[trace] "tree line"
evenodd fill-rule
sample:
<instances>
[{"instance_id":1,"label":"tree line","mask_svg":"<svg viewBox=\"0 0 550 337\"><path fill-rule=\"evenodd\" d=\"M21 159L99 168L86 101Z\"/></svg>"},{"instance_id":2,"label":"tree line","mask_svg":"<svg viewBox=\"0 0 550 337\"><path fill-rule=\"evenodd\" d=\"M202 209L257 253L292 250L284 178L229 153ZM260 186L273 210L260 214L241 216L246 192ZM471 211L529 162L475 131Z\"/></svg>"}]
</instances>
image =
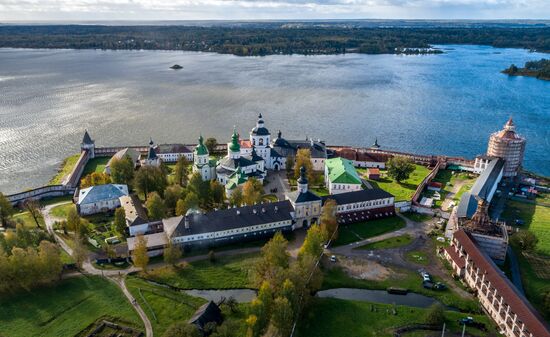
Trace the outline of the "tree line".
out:
<instances>
[{"instance_id":1,"label":"tree line","mask_svg":"<svg viewBox=\"0 0 550 337\"><path fill-rule=\"evenodd\" d=\"M300 54L307 55L355 52L370 54L392 54L401 53L409 48L425 49L434 44L468 44L489 45L495 47L522 48L544 52L550 52L550 28L540 27L528 28L484 27L469 28L461 27L363 28L335 26L311 27L306 26L290 27L282 25L228 27L166 26L117 26L83 25L0 26L0 47L31 48L112 49L180 50L212 52L242 56L260 56L276 54Z\"/></svg>"}]
</instances>

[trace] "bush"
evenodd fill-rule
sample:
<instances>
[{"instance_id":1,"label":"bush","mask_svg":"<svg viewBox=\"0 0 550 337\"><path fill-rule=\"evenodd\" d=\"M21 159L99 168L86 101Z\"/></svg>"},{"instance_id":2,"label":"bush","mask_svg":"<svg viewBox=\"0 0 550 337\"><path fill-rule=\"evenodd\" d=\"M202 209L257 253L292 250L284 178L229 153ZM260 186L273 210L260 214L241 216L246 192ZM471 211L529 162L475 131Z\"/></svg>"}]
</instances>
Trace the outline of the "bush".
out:
<instances>
[{"instance_id":1,"label":"bush","mask_svg":"<svg viewBox=\"0 0 550 337\"><path fill-rule=\"evenodd\" d=\"M443 324L445 320L444 315L444 309L442 305L438 303L435 303L431 305L426 314L425 320L426 324L434 325L438 325L438 326Z\"/></svg>"}]
</instances>

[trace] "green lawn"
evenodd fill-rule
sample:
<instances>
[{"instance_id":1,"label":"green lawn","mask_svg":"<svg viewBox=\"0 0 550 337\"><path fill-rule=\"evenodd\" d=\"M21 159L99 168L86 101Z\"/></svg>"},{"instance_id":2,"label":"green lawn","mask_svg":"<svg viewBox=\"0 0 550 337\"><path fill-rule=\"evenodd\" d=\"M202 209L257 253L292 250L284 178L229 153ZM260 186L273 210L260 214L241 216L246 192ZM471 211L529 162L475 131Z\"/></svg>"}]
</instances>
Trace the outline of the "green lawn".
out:
<instances>
[{"instance_id":1,"label":"green lawn","mask_svg":"<svg viewBox=\"0 0 550 337\"><path fill-rule=\"evenodd\" d=\"M50 211L50 214L56 217L65 219L66 217L67 219L68 212L76 206L72 203L69 202L64 204L53 207Z\"/></svg>"},{"instance_id":2,"label":"green lawn","mask_svg":"<svg viewBox=\"0 0 550 337\"><path fill-rule=\"evenodd\" d=\"M338 239L334 241L333 246L344 245L364 239L376 236L403 228L405 225L405 221L397 216L375 220L347 225L340 225L339 230Z\"/></svg>"},{"instance_id":3,"label":"green lawn","mask_svg":"<svg viewBox=\"0 0 550 337\"><path fill-rule=\"evenodd\" d=\"M319 196L326 196L330 194L327 188L325 187L312 187L311 190L313 192Z\"/></svg>"},{"instance_id":4,"label":"green lawn","mask_svg":"<svg viewBox=\"0 0 550 337\"><path fill-rule=\"evenodd\" d=\"M422 279L418 272L392 267L393 273L385 280L379 281L360 279L351 277L342 269L338 267L325 270L322 289L345 288L377 289L384 290L391 287L405 288L413 292L432 297L437 299L446 305L455 307L461 310L469 312L481 312L480 306L475 300L462 298L450 289L440 290L425 289L422 285ZM444 281L437 277L433 277L435 281Z\"/></svg>"},{"instance_id":5,"label":"green lawn","mask_svg":"<svg viewBox=\"0 0 550 337\"><path fill-rule=\"evenodd\" d=\"M96 172L100 173L104 171L106 165L110 159L110 157L95 157L97 158L90 159L86 165L83 172L82 177L83 177L91 173Z\"/></svg>"},{"instance_id":6,"label":"green lawn","mask_svg":"<svg viewBox=\"0 0 550 337\"><path fill-rule=\"evenodd\" d=\"M61 184L63 180L67 175L71 173L78 160L80 156L80 153L78 153L64 159L61 165L60 166L58 173L49 181L49 185L56 185Z\"/></svg>"},{"instance_id":7,"label":"green lawn","mask_svg":"<svg viewBox=\"0 0 550 337\"><path fill-rule=\"evenodd\" d=\"M315 298L304 318L299 320L298 331L298 337L307 337L311 336L320 337L359 336L375 336L379 337L386 336L393 336L393 328L415 323L424 323L424 318L426 314L426 309L403 306L395 306L384 304L344 300L329 298ZM466 315L456 312L446 311L445 315L447 328L453 332L461 332L462 328L457 322ZM494 329L488 318L482 315L473 315L476 321L485 323L490 332L494 334ZM467 333L477 336L488 336L488 333L472 328L467 328ZM397 314L391 313L394 307Z\"/></svg>"},{"instance_id":8,"label":"green lawn","mask_svg":"<svg viewBox=\"0 0 550 337\"><path fill-rule=\"evenodd\" d=\"M406 212L404 213L400 213L404 216L413 221L418 222L422 222L427 221L434 218L433 217L432 215L424 214L413 212Z\"/></svg>"},{"instance_id":9,"label":"green lawn","mask_svg":"<svg viewBox=\"0 0 550 337\"><path fill-rule=\"evenodd\" d=\"M428 265L430 261L429 260L428 256L425 252L421 251L410 251L405 254L406 261L407 260L411 262L423 265Z\"/></svg>"},{"instance_id":10,"label":"green lawn","mask_svg":"<svg viewBox=\"0 0 550 337\"><path fill-rule=\"evenodd\" d=\"M395 201L406 201L411 199L416 189L423 179L428 175L430 171L427 167L420 165L416 165L415 171L410 175L409 179L403 181L399 183L388 177L385 170L381 170L381 180L368 180L373 187L377 187L382 189L394 195L395 197Z\"/></svg>"},{"instance_id":11,"label":"green lawn","mask_svg":"<svg viewBox=\"0 0 550 337\"><path fill-rule=\"evenodd\" d=\"M171 267L165 267L156 269L142 276L152 280L185 289L217 289L240 288L252 288L252 283L249 276L249 272L258 258L258 254L246 254L242 255L217 257L216 262L213 263L206 259L190 263L182 268L175 269Z\"/></svg>"},{"instance_id":12,"label":"green lawn","mask_svg":"<svg viewBox=\"0 0 550 337\"><path fill-rule=\"evenodd\" d=\"M262 201L269 202L277 202L278 200L277 196L274 194L266 194L262 196Z\"/></svg>"},{"instance_id":13,"label":"green lawn","mask_svg":"<svg viewBox=\"0 0 550 337\"><path fill-rule=\"evenodd\" d=\"M17 221L22 221L25 227L30 228L37 228L36 222L35 221L28 211L23 211L25 212L19 212L13 215L13 220ZM42 228L45 228L45 223L43 219L39 219L39 223Z\"/></svg>"},{"instance_id":14,"label":"green lawn","mask_svg":"<svg viewBox=\"0 0 550 337\"><path fill-rule=\"evenodd\" d=\"M538 253L550 256L550 207L516 201L508 200L506 206L505 211L502 213L501 218L506 219L509 225L514 225L516 219L524 220L525 224L521 227L532 232L538 237L539 241L536 249Z\"/></svg>"},{"instance_id":15,"label":"green lawn","mask_svg":"<svg viewBox=\"0 0 550 337\"><path fill-rule=\"evenodd\" d=\"M99 277L76 277L63 281L56 287L37 289L27 293L21 293L6 297L0 297L0 335L8 337L49 336L74 336L101 317L108 316L114 320L122 320L131 325L141 327L141 322L131 305L115 285L109 281Z\"/></svg>"},{"instance_id":16,"label":"green lawn","mask_svg":"<svg viewBox=\"0 0 550 337\"><path fill-rule=\"evenodd\" d=\"M402 247L410 244L414 239L408 234L401 235L376 242L371 243L355 248L358 249L368 250L385 249L389 249Z\"/></svg>"},{"instance_id":17,"label":"green lawn","mask_svg":"<svg viewBox=\"0 0 550 337\"><path fill-rule=\"evenodd\" d=\"M545 258L539 255L539 259L543 259L543 263L535 257L535 259L527 257L521 254L520 250L514 247L514 250L518 259L521 275L526 296L529 300L539 311L546 319L547 321L550 320L550 311L545 311L543 303L544 295L545 293L550 291L550 277L548 277L550 271L548 258ZM537 272L537 268L542 268L542 272Z\"/></svg>"},{"instance_id":18,"label":"green lawn","mask_svg":"<svg viewBox=\"0 0 550 337\"><path fill-rule=\"evenodd\" d=\"M161 336L170 325L176 322L187 321L201 305L208 302L201 298L193 297L181 292L174 291L167 288L151 284L139 278L129 276L126 282L128 289L137 300L150 319L156 336ZM246 327L244 323L247 304L240 304L238 312L232 313L224 306L222 306L222 312L224 316L224 321L230 319L239 321L241 330L239 335L244 335Z\"/></svg>"}]
</instances>

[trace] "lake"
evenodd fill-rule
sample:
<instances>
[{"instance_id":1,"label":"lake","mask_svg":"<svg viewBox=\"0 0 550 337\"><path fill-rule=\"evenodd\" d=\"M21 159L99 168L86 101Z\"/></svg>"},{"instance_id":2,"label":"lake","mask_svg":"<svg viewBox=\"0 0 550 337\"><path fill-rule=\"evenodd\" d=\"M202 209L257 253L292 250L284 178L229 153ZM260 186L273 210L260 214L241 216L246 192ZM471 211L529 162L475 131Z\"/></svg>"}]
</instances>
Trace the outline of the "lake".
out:
<instances>
[{"instance_id":1,"label":"lake","mask_svg":"<svg viewBox=\"0 0 550 337\"><path fill-rule=\"evenodd\" d=\"M526 136L528 141L524 166L528 169L550 177L550 83L532 78L509 77L499 72L513 63L518 65L546 56L518 49L498 49L482 46L442 46L445 54L417 56L391 55L360 55L238 57L231 55L169 51L32 50L28 49L0 49L0 192L11 193L45 184L56 171L63 158L78 151L83 132L87 128L98 145L144 145L152 138L157 142L195 142L199 134L216 137L219 142L228 142L234 125L243 136L255 125L256 116L260 111L273 135L280 128L284 137L302 139L306 136L323 139L329 144L368 146L377 138L383 148L429 154L444 154L471 157L483 153L490 133L501 128L511 114L515 118L518 131ZM180 71L168 69L175 63L184 66Z\"/></svg>"}]
</instances>

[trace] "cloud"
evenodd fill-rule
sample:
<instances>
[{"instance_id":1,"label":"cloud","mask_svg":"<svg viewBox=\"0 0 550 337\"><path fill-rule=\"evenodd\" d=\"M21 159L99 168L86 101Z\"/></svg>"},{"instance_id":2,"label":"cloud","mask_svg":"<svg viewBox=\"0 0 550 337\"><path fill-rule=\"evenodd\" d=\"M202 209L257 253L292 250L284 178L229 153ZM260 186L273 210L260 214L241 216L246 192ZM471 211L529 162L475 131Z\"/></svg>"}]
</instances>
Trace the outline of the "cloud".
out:
<instances>
[{"instance_id":1,"label":"cloud","mask_svg":"<svg viewBox=\"0 0 550 337\"><path fill-rule=\"evenodd\" d=\"M171 19L252 19L347 18L442 18L550 18L550 6L546 6L548 0L0 0L0 20L66 20L136 19L141 20L152 19L156 20Z\"/></svg>"}]
</instances>

